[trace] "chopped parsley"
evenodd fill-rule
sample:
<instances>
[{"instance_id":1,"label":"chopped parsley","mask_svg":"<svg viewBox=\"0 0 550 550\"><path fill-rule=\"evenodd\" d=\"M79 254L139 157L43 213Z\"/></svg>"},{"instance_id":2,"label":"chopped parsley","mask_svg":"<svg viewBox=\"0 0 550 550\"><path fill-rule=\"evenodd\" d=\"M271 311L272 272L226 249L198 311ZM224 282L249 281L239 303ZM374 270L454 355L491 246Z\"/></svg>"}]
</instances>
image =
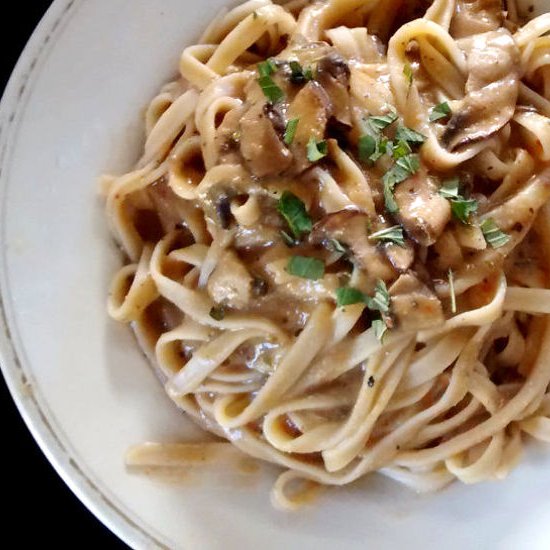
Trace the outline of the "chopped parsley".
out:
<instances>
[{"instance_id":1,"label":"chopped parsley","mask_svg":"<svg viewBox=\"0 0 550 550\"><path fill-rule=\"evenodd\" d=\"M295 118L288 121L285 131L284 136L284 142L286 145L290 145L293 143L299 122L299 118Z\"/></svg>"},{"instance_id":2,"label":"chopped parsley","mask_svg":"<svg viewBox=\"0 0 550 550\"><path fill-rule=\"evenodd\" d=\"M420 145L424 143L426 139L424 135L410 128L403 126L399 126L396 132L396 140L406 142L411 145Z\"/></svg>"},{"instance_id":3,"label":"chopped parsley","mask_svg":"<svg viewBox=\"0 0 550 550\"><path fill-rule=\"evenodd\" d=\"M210 317L217 321L222 321L225 317L225 310L223 307L219 307L213 306L215 307L212 307L209 313Z\"/></svg>"},{"instance_id":4,"label":"chopped parsley","mask_svg":"<svg viewBox=\"0 0 550 550\"><path fill-rule=\"evenodd\" d=\"M469 223L470 215L476 212L478 208L478 202L474 199L465 198L460 192L460 181L458 177L455 177L443 182L439 192L442 197L449 199L451 206L451 210L454 217L461 222L465 224Z\"/></svg>"},{"instance_id":5,"label":"chopped parsley","mask_svg":"<svg viewBox=\"0 0 550 550\"><path fill-rule=\"evenodd\" d=\"M454 285L454 274L452 270L453 269L449 269L448 274L448 279L450 291L451 307L451 312L454 314L457 310L456 297Z\"/></svg>"},{"instance_id":6,"label":"chopped parsley","mask_svg":"<svg viewBox=\"0 0 550 550\"><path fill-rule=\"evenodd\" d=\"M487 218L481 223L480 227L487 243L493 248L498 248L503 246L509 242L511 238L509 235L500 230L498 226L492 218Z\"/></svg>"},{"instance_id":7,"label":"chopped parsley","mask_svg":"<svg viewBox=\"0 0 550 550\"><path fill-rule=\"evenodd\" d=\"M325 270L325 265L323 261L317 258L301 256L292 256L289 260L286 268L288 273L295 276L311 280L317 280L323 277Z\"/></svg>"},{"instance_id":8,"label":"chopped parsley","mask_svg":"<svg viewBox=\"0 0 550 550\"><path fill-rule=\"evenodd\" d=\"M471 214L476 212L478 208L478 202L474 199L467 199L462 197L458 197L460 198L450 200L451 204L451 209L453 216L461 222L465 224L469 224L469 218Z\"/></svg>"},{"instance_id":9,"label":"chopped parsley","mask_svg":"<svg viewBox=\"0 0 550 550\"><path fill-rule=\"evenodd\" d=\"M386 284L382 280L378 280L376 284L374 296L371 298L367 297L366 303L368 308L374 311L378 311L382 313L389 313L390 297Z\"/></svg>"},{"instance_id":10,"label":"chopped parsley","mask_svg":"<svg viewBox=\"0 0 550 550\"><path fill-rule=\"evenodd\" d=\"M379 133L395 122L398 118L397 113L391 112L385 115L373 116L368 117L365 122L368 130L369 128L372 133Z\"/></svg>"},{"instance_id":11,"label":"chopped parsley","mask_svg":"<svg viewBox=\"0 0 550 550\"><path fill-rule=\"evenodd\" d=\"M451 111L450 107L447 102L442 102L434 107L431 112L429 116L430 123L438 120L447 118L451 115Z\"/></svg>"},{"instance_id":12,"label":"chopped parsley","mask_svg":"<svg viewBox=\"0 0 550 550\"><path fill-rule=\"evenodd\" d=\"M341 287L336 290L336 301L338 307L342 307L358 303L365 303L366 297L363 292L359 290L352 287Z\"/></svg>"},{"instance_id":13,"label":"chopped parsley","mask_svg":"<svg viewBox=\"0 0 550 550\"><path fill-rule=\"evenodd\" d=\"M260 77L268 77L277 71L277 67L272 59L268 59L268 60L258 63L257 67Z\"/></svg>"},{"instance_id":14,"label":"chopped parsley","mask_svg":"<svg viewBox=\"0 0 550 550\"><path fill-rule=\"evenodd\" d=\"M439 188L439 193L442 197L450 199L457 199L460 195L459 191L460 183L460 179L457 177L455 177L450 179L443 181L440 190Z\"/></svg>"},{"instance_id":15,"label":"chopped parsley","mask_svg":"<svg viewBox=\"0 0 550 550\"><path fill-rule=\"evenodd\" d=\"M312 135L307 145L307 159L312 163L316 162L320 160L326 156L328 152L328 145L326 140L318 141Z\"/></svg>"},{"instance_id":16,"label":"chopped parsley","mask_svg":"<svg viewBox=\"0 0 550 550\"><path fill-rule=\"evenodd\" d=\"M390 170L385 173L382 180L385 201L385 205L388 211L394 213L398 211L398 207L393 196L393 192L397 184L403 182L420 169L420 160L418 154L408 154L397 159L397 160Z\"/></svg>"},{"instance_id":17,"label":"chopped parsley","mask_svg":"<svg viewBox=\"0 0 550 550\"><path fill-rule=\"evenodd\" d=\"M369 236L369 239L396 244L400 246L405 246L403 229L400 225L396 225L391 227L383 229L374 233Z\"/></svg>"},{"instance_id":18,"label":"chopped parsley","mask_svg":"<svg viewBox=\"0 0 550 550\"><path fill-rule=\"evenodd\" d=\"M291 70L290 82L297 84L302 84L308 81L313 79L313 72L311 67L303 68L298 61L293 60L289 62L289 66Z\"/></svg>"},{"instance_id":19,"label":"chopped parsley","mask_svg":"<svg viewBox=\"0 0 550 550\"><path fill-rule=\"evenodd\" d=\"M299 239L302 235L311 231L312 227L312 221L307 212L304 202L291 192L284 190L278 202L277 209L287 223L295 239Z\"/></svg>"},{"instance_id":20,"label":"chopped parsley","mask_svg":"<svg viewBox=\"0 0 550 550\"><path fill-rule=\"evenodd\" d=\"M270 76L263 76L258 79L258 82L265 96L269 102L273 104L279 102L284 96L282 89L276 84Z\"/></svg>"},{"instance_id":21,"label":"chopped parsley","mask_svg":"<svg viewBox=\"0 0 550 550\"><path fill-rule=\"evenodd\" d=\"M407 141L399 140L397 144L392 147L391 153L394 159L398 159L412 153L412 150Z\"/></svg>"},{"instance_id":22,"label":"chopped parsley","mask_svg":"<svg viewBox=\"0 0 550 550\"><path fill-rule=\"evenodd\" d=\"M388 328L385 322L381 319L376 319L372 321L372 325L371 325L374 330L375 335L377 339L381 342L382 342L385 335L388 330Z\"/></svg>"}]
</instances>

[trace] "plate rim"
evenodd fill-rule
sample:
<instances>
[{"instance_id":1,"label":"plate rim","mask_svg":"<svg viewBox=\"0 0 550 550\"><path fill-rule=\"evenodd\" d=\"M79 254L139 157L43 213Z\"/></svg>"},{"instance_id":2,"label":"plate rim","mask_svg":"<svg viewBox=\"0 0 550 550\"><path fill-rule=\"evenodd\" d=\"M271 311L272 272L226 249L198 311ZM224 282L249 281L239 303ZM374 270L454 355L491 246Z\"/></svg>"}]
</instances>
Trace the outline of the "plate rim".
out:
<instances>
[{"instance_id":1,"label":"plate rim","mask_svg":"<svg viewBox=\"0 0 550 550\"><path fill-rule=\"evenodd\" d=\"M85 467L75 453L70 451L70 443L58 427L38 389L33 387L31 370L18 351L8 310L6 306L9 300L4 268L0 274L0 369L11 397L29 432L48 461L66 485L85 507L106 527L130 547L169 548L160 535L156 536L146 531L102 491L85 471ZM22 51L6 85L0 101L0 208L4 208L10 162L18 132L20 118L25 110L30 90L43 62L49 57L53 45L85 0L54 0L35 28ZM0 244L5 251L4 227L1 229Z\"/></svg>"}]
</instances>

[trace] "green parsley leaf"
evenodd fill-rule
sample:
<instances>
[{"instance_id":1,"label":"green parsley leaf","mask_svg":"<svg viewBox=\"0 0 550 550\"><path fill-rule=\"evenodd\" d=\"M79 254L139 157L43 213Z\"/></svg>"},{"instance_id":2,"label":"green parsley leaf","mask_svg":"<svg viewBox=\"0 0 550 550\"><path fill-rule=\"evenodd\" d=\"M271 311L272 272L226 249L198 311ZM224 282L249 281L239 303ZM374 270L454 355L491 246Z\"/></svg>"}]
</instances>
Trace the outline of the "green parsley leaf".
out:
<instances>
[{"instance_id":1,"label":"green parsley leaf","mask_svg":"<svg viewBox=\"0 0 550 550\"><path fill-rule=\"evenodd\" d=\"M328 152L328 143L324 140L318 141L312 136L309 141L307 145L307 159L312 163L316 162L320 160L326 156Z\"/></svg>"},{"instance_id":2,"label":"green parsley leaf","mask_svg":"<svg viewBox=\"0 0 550 550\"><path fill-rule=\"evenodd\" d=\"M367 296L366 302L369 309L383 313L389 313L390 297L386 285L383 280L379 280L376 284L374 296L371 298Z\"/></svg>"},{"instance_id":3,"label":"green parsley leaf","mask_svg":"<svg viewBox=\"0 0 550 550\"><path fill-rule=\"evenodd\" d=\"M442 197L450 199L455 199L460 197L459 188L460 184L460 180L457 176L453 178L449 179L443 181L441 186L438 192Z\"/></svg>"},{"instance_id":4,"label":"green parsley leaf","mask_svg":"<svg viewBox=\"0 0 550 550\"><path fill-rule=\"evenodd\" d=\"M478 207L478 202L474 199L466 199L460 192L460 181L458 177L455 177L444 181L443 180L442 185L438 191L439 195L450 200L452 213L455 218L464 224L468 224L470 215L477 211Z\"/></svg>"},{"instance_id":5,"label":"green parsley leaf","mask_svg":"<svg viewBox=\"0 0 550 550\"><path fill-rule=\"evenodd\" d=\"M420 145L424 143L427 137L412 129L403 126L399 126L396 132L396 139L407 142L409 144L416 145Z\"/></svg>"},{"instance_id":6,"label":"green parsley leaf","mask_svg":"<svg viewBox=\"0 0 550 550\"><path fill-rule=\"evenodd\" d=\"M368 117L365 122L366 122L367 128L372 131L368 133L379 133L393 123L399 118L396 112L391 112L385 115L373 116Z\"/></svg>"},{"instance_id":7,"label":"green parsley leaf","mask_svg":"<svg viewBox=\"0 0 550 550\"><path fill-rule=\"evenodd\" d=\"M391 227L383 229L374 233L369 236L369 239L371 239L382 242L387 242L396 244L400 246L405 246L403 229L400 225L396 225Z\"/></svg>"},{"instance_id":8,"label":"green parsley leaf","mask_svg":"<svg viewBox=\"0 0 550 550\"><path fill-rule=\"evenodd\" d=\"M377 339L381 342L382 342L385 335L388 330L388 328L385 322L381 319L376 319L374 320L373 320L371 325L374 330L375 335Z\"/></svg>"},{"instance_id":9,"label":"green parsley leaf","mask_svg":"<svg viewBox=\"0 0 550 550\"><path fill-rule=\"evenodd\" d=\"M418 155L414 154L410 154L398 158L395 164L384 175L382 180L386 209L390 212L394 213L398 211L398 206L394 198L393 193L395 186L405 180L416 172L420 166L420 161Z\"/></svg>"},{"instance_id":10,"label":"green parsley leaf","mask_svg":"<svg viewBox=\"0 0 550 550\"><path fill-rule=\"evenodd\" d=\"M451 199L451 209L453 216L464 224L468 224L470 215L478 210L478 202L474 199L466 199L460 196L456 199Z\"/></svg>"},{"instance_id":11,"label":"green parsley leaf","mask_svg":"<svg viewBox=\"0 0 550 550\"><path fill-rule=\"evenodd\" d=\"M392 149L392 156L396 160L409 154L413 151L406 141L400 140Z\"/></svg>"},{"instance_id":12,"label":"green parsley leaf","mask_svg":"<svg viewBox=\"0 0 550 550\"><path fill-rule=\"evenodd\" d=\"M276 103L281 100L284 96L282 89L276 84L270 76L263 76L258 79L258 82L265 96L270 103Z\"/></svg>"},{"instance_id":13,"label":"green parsley leaf","mask_svg":"<svg viewBox=\"0 0 550 550\"><path fill-rule=\"evenodd\" d=\"M309 233L312 229L312 221L307 212L305 205L302 200L292 193L288 191L284 191L279 199L277 208L279 213L281 214L287 223L292 233L296 239L300 238L304 233Z\"/></svg>"},{"instance_id":14,"label":"green parsley leaf","mask_svg":"<svg viewBox=\"0 0 550 550\"><path fill-rule=\"evenodd\" d=\"M289 64L291 71L290 82L297 84L302 84L308 81L313 79L313 72L311 67L303 68L298 61L293 60L289 62Z\"/></svg>"},{"instance_id":15,"label":"green parsley leaf","mask_svg":"<svg viewBox=\"0 0 550 550\"><path fill-rule=\"evenodd\" d=\"M360 290L350 287L341 287L336 290L337 306L341 307L358 303L365 302L365 296Z\"/></svg>"},{"instance_id":16,"label":"green parsley leaf","mask_svg":"<svg viewBox=\"0 0 550 550\"><path fill-rule=\"evenodd\" d=\"M218 307L214 306L216 307L212 307L209 313L210 317L217 321L222 321L225 317L225 309L222 307Z\"/></svg>"},{"instance_id":17,"label":"green parsley leaf","mask_svg":"<svg viewBox=\"0 0 550 550\"><path fill-rule=\"evenodd\" d=\"M429 116L430 123L432 122L449 117L451 114L451 110L447 102L442 102L434 107L431 112Z\"/></svg>"},{"instance_id":18,"label":"green parsley leaf","mask_svg":"<svg viewBox=\"0 0 550 550\"><path fill-rule=\"evenodd\" d=\"M412 84L413 80L413 71L411 65L408 63L406 63L403 68L403 74L406 78L409 84L409 88Z\"/></svg>"},{"instance_id":19,"label":"green parsley leaf","mask_svg":"<svg viewBox=\"0 0 550 550\"><path fill-rule=\"evenodd\" d=\"M399 158L390 170L383 175L383 182L393 186L405 180L418 171L420 167L420 160L418 154L410 154Z\"/></svg>"},{"instance_id":20,"label":"green parsley leaf","mask_svg":"<svg viewBox=\"0 0 550 550\"><path fill-rule=\"evenodd\" d=\"M289 260L287 266L287 272L292 275L311 280L317 280L323 277L325 269L325 265L323 261L313 257L297 256L292 256Z\"/></svg>"},{"instance_id":21,"label":"green parsley leaf","mask_svg":"<svg viewBox=\"0 0 550 550\"><path fill-rule=\"evenodd\" d=\"M395 213L399 211L399 208L395 200L393 192L396 185L384 180L383 185L383 190L385 205L386 209L391 213Z\"/></svg>"},{"instance_id":22,"label":"green parsley leaf","mask_svg":"<svg viewBox=\"0 0 550 550\"><path fill-rule=\"evenodd\" d=\"M450 291L451 305L451 311L453 314L457 312L456 296L455 292L454 283L454 275L452 269L449 269L448 274L448 278Z\"/></svg>"},{"instance_id":23,"label":"green parsley leaf","mask_svg":"<svg viewBox=\"0 0 550 550\"><path fill-rule=\"evenodd\" d=\"M275 64L270 58L265 61L261 61L257 66L260 77L268 77L275 72L276 72L277 68Z\"/></svg>"},{"instance_id":24,"label":"green parsley leaf","mask_svg":"<svg viewBox=\"0 0 550 550\"><path fill-rule=\"evenodd\" d=\"M359 160L363 162L368 162L372 160L371 157L377 149L377 140L371 135L367 134L360 137L358 143L358 150Z\"/></svg>"},{"instance_id":25,"label":"green parsley leaf","mask_svg":"<svg viewBox=\"0 0 550 550\"><path fill-rule=\"evenodd\" d=\"M291 145L294 139L299 122L299 118L295 118L288 121L285 131L284 136L284 143L287 145Z\"/></svg>"},{"instance_id":26,"label":"green parsley leaf","mask_svg":"<svg viewBox=\"0 0 550 550\"><path fill-rule=\"evenodd\" d=\"M511 238L509 235L500 230L500 229L492 218L487 218L481 223L480 227L483 233L485 239L488 244L493 248L498 248L503 246L509 242Z\"/></svg>"}]
</instances>

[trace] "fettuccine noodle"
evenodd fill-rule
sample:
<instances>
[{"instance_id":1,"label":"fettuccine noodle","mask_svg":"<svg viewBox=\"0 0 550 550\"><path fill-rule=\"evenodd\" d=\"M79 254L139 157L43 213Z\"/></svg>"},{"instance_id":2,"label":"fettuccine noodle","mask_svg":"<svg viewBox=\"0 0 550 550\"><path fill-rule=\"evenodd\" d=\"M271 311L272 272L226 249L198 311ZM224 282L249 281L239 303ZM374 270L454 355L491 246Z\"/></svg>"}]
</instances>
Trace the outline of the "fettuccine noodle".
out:
<instances>
[{"instance_id":1,"label":"fettuccine noodle","mask_svg":"<svg viewBox=\"0 0 550 550\"><path fill-rule=\"evenodd\" d=\"M178 79L164 87L147 109L144 153L132 173L102 178L109 223L128 260L113 280L108 307L112 318L131 325L175 404L208 430L228 441L211 444L211 456L233 461L240 452L284 467L273 489L273 503L285 508L298 507L300 493L312 485L345 485L375 471L422 492L438 489L455 479L470 483L502 478L517 464L527 437L550 441L550 160L550 13L524 22L514 1L505 8L499 0L358 0L292 1L279 5L266 0L250 0L217 16L198 42L182 52ZM198 445L150 444L132 450L127 460L132 466L186 465Z\"/></svg>"}]
</instances>

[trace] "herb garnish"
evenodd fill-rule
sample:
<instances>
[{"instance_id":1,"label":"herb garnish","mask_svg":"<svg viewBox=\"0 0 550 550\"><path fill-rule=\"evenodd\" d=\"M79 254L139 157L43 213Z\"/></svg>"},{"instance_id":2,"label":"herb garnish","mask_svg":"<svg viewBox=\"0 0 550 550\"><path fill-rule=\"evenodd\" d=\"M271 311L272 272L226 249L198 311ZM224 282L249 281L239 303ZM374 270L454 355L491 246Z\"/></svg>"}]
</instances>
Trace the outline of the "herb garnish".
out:
<instances>
[{"instance_id":1,"label":"herb garnish","mask_svg":"<svg viewBox=\"0 0 550 550\"><path fill-rule=\"evenodd\" d=\"M511 238L509 235L500 230L500 229L496 223L492 218L487 218L481 223L480 227L483 233L485 239L488 244L493 248L498 248L503 246L509 242Z\"/></svg>"},{"instance_id":2,"label":"herb garnish","mask_svg":"<svg viewBox=\"0 0 550 550\"><path fill-rule=\"evenodd\" d=\"M366 302L369 309L383 313L389 313L390 297L386 284L382 280L378 280L376 284L374 296L371 298L367 296Z\"/></svg>"},{"instance_id":3,"label":"herb garnish","mask_svg":"<svg viewBox=\"0 0 550 550\"><path fill-rule=\"evenodd\" d=\"M461 222L465 224L469 224L469 218L471 214L477 211L478 207L478 202L474 199L468 199L460 194L460 181L458 177L455 177L443 182L439 192L442 197L449 199L453 216Z\"/></svg>"},{"instance_id":4,"label":"herb garnish","mask_svg":"<svg viewBox=\"0 0 550 550\"><path fill-rule=\"evenodd\" d=\"M284 143L287 145L291 145L294 140L297 129L299 122L299 118L295 118L288 121L285 131L284 136Z\"/></svg>"},{"instance_id":5,"label":"herb garnish","mask_svg":"<svg viewBox=\"0 0 550 550\"><path fill-rule=\"evenodd\" d=\"M284 93L280 87L276 85L272 78L269 76L259 78L258 82L265 96L269 102L273 104L278 102L284 97Z\"/></svg>"},{"instance_id":6,"label":"herb garnish","mask_svg":"<svg viewBox=\"0 0 550 550\"><path fill-rule=\"evenodd\" d=\"M456 296L454 286L454 274L452 270L453 269L449 269L448 274L448 279L450 291L451 305L451 311L453 314L457 312Z\"/></svg>"},{"instance_id":7,"label":"herb garnish","mask_svg":"<svg viewBox=\"0 0 550 550\"><path fill-rule=\"evenodd\" d=\"M283 216L295 238L298 239L304 234L310 232L312 228L312 221L307 212L304 202L291 192L285 190L282 194L278 202L277 209L279 213Z\"/></svg>"},{"instance_id":8,"label":"herb garnish","mask_svg":"<svg viewBox=\"0 0 550 550\"><path fill-rule=\"evenodd\" d=\"M257 67L260 77L268 77L272 75L277 69L277 67L272 59L268 59L259 63L258 63Z\"/></svg>"},{"instance_id":9,"label":"herb garnish","mask_svg":"<svg viewBox=\"0 0 550 550\"><path fill-rule=\"evenodd\" d=\"M383 229L374 233L369 236L369 239L377 240L377 241L393 243L401 246L405 245L403 229L400 225L396 225L391 227Z\"/></svg>"},{"instance_id":10,"label":"herb garnish","mask_svg":"<svg viewBox=\"0 0 550 550\"><path fill-rule=\"evenodd\" d=\"M319 141L316 140L312 135L307 145L307 159L312 163L316 162L320 160L326 156L328 152L328 146L327 141L323 140Z\"/></svg>"},{"instance_id":11,"label":"herb garnish","mask_svg":"<svg viewBox=\"0 0 550 550\"><path fill-rule=\"evenodd\" d=\"M430 122L432 122L449 117L451 115L451 111L450 107L447 102L442 102L434 107L430 113L429 118Z\"/></svg>"},{"instance_id":12,"label":"herb garnish","mask_svg":"<svg viewBox=\"0 0 550 550\"><path fill-rule=\"evenodd\" d=\"M293 60L289 62L289 64L291 71L290 82L297 84L302 84L308 81L313 79L313 72L311 67L303 68L298 61Z\"/></svg>"},{"instance_id":13,"label":"herb garnish","mask_svg":"<svg viewBox=\"0 0 550 550\"><path fill-rule=\"evenodd\" d=\"M398 212L398 207L393 196L393 192L396 185L407 179L419 170L420 166L420 160L418 154L408 154L397 159L396 163L384 175L382 180L384 188L384 195L386 208L390 212Z\"/></svg>"},{"instance_id":14,"label":"herb garnish","mask_svg":"<svg viewBox=\"0 0 550 550\"><path fill-rule=\"evenodd\" d=\"M363 292L359 290L352 287L341 287L336 290L337 306L341 307L358 303L363 303L366 301L366 297Z\"/></svg>"},{"instance_id":15,"label":"herb garnish","mask_svg":"<svg viewBox=\"0 0 550 550\"><path fill-rule=\"evenodd\" d=\"M382 342L385 335L388 330L388 328L385 322L381 319L376 319L372 321L372 325L371 325L374 330L375 335L377 339L381 342Z\"/></svg>"},{"instance_id":16,"label":"herb garnish","mask_svg":"<svg viewBox=\"0 0 550 550\"><path fill-rule=\"evenodd\" d=\"M403 126L399 126L396 132L396 140L404 141L412 145L420 145L424 143L426 139L424 135L410 128Z\"/></svg>"},{"instance_id":17,"label":"herb garnish","mask_svg":"<svg viewBox=\"0 0 550 550\"><path fill-rule=\"evenodd\" d=\"M292 275L311 280L317 280L323 277L325 270L325 265L323 261L317 258L301 256L292 256L289 260L287 266L287 272Z\"/></svg>"}]
</instances>

